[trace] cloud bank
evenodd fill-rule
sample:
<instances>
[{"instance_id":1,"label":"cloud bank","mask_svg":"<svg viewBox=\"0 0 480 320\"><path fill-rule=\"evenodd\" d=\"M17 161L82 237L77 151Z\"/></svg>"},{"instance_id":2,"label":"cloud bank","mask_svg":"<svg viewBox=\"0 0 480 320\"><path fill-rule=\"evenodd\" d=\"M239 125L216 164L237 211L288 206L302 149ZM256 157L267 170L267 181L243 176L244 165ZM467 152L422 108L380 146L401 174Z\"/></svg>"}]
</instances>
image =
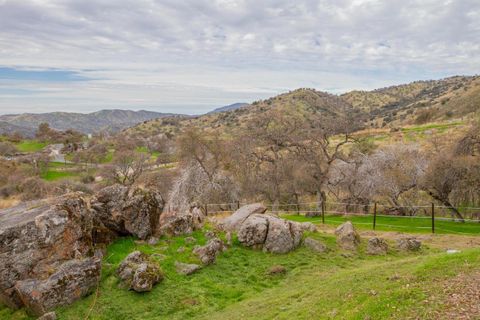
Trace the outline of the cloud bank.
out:
<instances>
[{"instance_id":1,"label":"cloud bank","mask_svg":"<svg viewBox=\"0 0 480 320\"><path fill-rule=\"evenodd\" d=\"M120 1L94 0L67 0L59 1L37 0L0 0L0 113L63 111L90 111L106 108L148 109L167 112L202 113L219 106L241 101L248 102L299 87L311 87L336 93L354 89L370 89L420 79L429 79L458 74L477 74L480 67L480 2L476 0L449 1L429 0L376 1L372 0L300 0L296 1L204 0L179 1L127 0Z\"/></svg>"}]
</instances>

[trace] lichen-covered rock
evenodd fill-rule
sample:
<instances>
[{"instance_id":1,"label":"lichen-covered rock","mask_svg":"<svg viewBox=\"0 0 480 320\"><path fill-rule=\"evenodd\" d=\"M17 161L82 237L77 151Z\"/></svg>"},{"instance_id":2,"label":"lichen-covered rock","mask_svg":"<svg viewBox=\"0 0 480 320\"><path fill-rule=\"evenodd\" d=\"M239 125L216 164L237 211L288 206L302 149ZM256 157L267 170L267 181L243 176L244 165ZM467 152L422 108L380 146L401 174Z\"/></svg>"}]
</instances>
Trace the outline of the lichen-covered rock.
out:
<instances>
[{"instance_id":1,"label":"lichen-covered rock","mask_svg":"<svg viewBox=\"0 0 480 320\"><path fill-rule=\"evenodd\" d=\"M158 265L145 254L139 251L134 251L127 256L121 263L116 272L118 276L126 287L137 292L142 292L151 291L154 285L163 279L163 275Z\"/></svg>"},{"instance_id":2,"label":"lichen-covered rock","mask_svg":"<svg viewBox=\"0 0 480 320\"><path fill-rule=\"evenodd\" d=\"M323 243L319 241L312 238L306 238L304 241L304 245L308 248L318 253L324 253L328 251L328 247Z\"/></svg>"},{"instance_id":3,"label":"lichen-covered rock","mask_svg":"<svg viewBox=\"0 0 480 320\"><path fill-rule=\"evenodd\" d=\"M153 235L157 228L160 217L164 204L163 200L159 194L155 192L138 188L130 188L120 185L113 185L100 190L96 196L91 202L91 206L94 213L95 222L98 234L106 233L108 239L109 232L113 232L119 235L134 235L140 239L144 240Z\"/></svg>"},{"instance_id":4,"label":"lichen-covered rock","mask_svg":"<svg viewBox=\"0 0 480 320\"><path fill-rule=\"evenodd\" d=\"M31 202L26 202L14 207L0 211L0 301L12 308L17 308L25 305L14 288L17 281L29 279L43 279L47 277L61 265L70 259L80 259L93 255L92 234L92 216L82 193L73 193L58 198Z\"/></svg>"},{"instance_id":5,"label":"lichen-covered rock","mask_svg":"<svg viewBox=\"0 0 480 320\"><path fill-rule=\"evenodd\" d=\"M193 252L200 260L204 265L208 265L213 263L216 261L216 257L223 251L227 249L226 248L222 240L217 238L213 238L208 241L206 245L202 246L196 246L193 251Z\"/></svg>"},{"instance_id":6,"label":"lichen-covered rock","mask_svg":"<svg viewBox=\"0 0 480 320\"><path fill-rule=\"evenodd\" d=\"M266 212L267 208L263 204L259 203L256 203L243 206L236 211L230 216L222 221L220 225L220 228L226 231L238 231L241 226L245 220L249 217L254 214L262 214Z\"/></svg>"},{"instance_id":7,"label":"lichen-covered rock","mask_svg":"<svg viewBox=\"0 0 480 320\"><path fill-rule=\"evenodd\" d=\"M263 214L253 214L248 217L241 225L238 232L238 240L245 246L250 247L263 248L264 252L279 253L287 253L299 246L303 233L300 224L282 219L274 216Z\"/></svg>"},{"instance_id":8,"label":"lichen-covered rock","mask_svg":"<svg viewBox=\"0 0 480 320\"><path fill-rule=\"evenodd\" d=\"M407 237L405 238L397 239L397 247L399 250L406 251L417 251L420 249L421 245L421 241L420 241L413 237Z\"/></svg>"},{"instance_id":9,"label":"lichen-covered rock","mask_svg":"<svg viewBox=\"0 0 480 320\"><path fill-rule=\"evenodd\" d=\"M337 237L337 242L340 247L347 250L356 250L360 242L360 237L354 227L350 220L341 225L335 230L335 234Z\"/></svg>"},{"instance_id":10,"label":"lichen-covered rock","mask_svg":"<svg viewBox=\"0 0 480 320\"><path fill-rule=\"evenodd\" d=\"M101 261L96 258L89 258L81 260L70 260L60 266L56 272L44 280L30 279L19 281L15 284L15 289L22 301L29 311L37 315L42 315L60 306L68 305L81 298L93 292L100 281Z\"/></svg>"},{"instance_id":11,"label":"lichen-covered rock","mask_svg":"<svg viewBox=\"0 0 480 320\"><path fill-rule=\"evenodd\" d=\"M268 228L268 220L265 215L254 214L244 221L239 230L237 235L240 242L245 246L249 247L261 245L262 246L265 242L267 236Z\"/></svg>"},{"instance_id":12,"label":"lichen-covered rock","mask_svg":"<svg viewBox=\"0 0 480 320\"><path fill-rule=\"evenodd\" d=\"M201 269L201 266L196 264L189 264L183 263L176 261L175 264L176 272L180 274L186 275L190 275Z\"/></svg>"},{"instance_id":13,"label":"lichen-covered rock","mask_svg":"<svg viewBox=\"0 0 480 320\"><path fill-rule=\"evenodd\" d=\"M386 255L388 251L388 245L385 240L380 238L375 237L370 239L369 240L367 246L367 254L374 255Z\"/></svg>"}]
</instances>

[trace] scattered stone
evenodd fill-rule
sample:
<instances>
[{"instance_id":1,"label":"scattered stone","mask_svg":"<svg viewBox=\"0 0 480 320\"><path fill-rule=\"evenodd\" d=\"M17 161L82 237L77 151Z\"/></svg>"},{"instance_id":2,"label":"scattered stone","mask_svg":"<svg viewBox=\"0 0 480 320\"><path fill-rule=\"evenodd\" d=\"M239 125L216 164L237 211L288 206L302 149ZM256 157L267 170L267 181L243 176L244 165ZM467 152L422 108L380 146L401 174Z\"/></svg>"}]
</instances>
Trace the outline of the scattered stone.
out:
<instances>
[{"instance_id":1,"label":"scattered stone","mask_svg":"<svg viewBox=\"0 0 480 320\"><path fill-rule=\"evenodd\" d=\"M122 262L117 270L117 274L124 283L126 287L137 292L142 292L151 291L154 285L163 279L163 275L160 269L155 262L150 259L149 256L139 251L134 251L127 256Z\"/></svg>"},{"instance_id":2,"label":"scattered stone","mask_svg":"<svg viewBox=\"0 0 480 320\"><path fill-rule=\"evenodd\" d=\"M184 249L186 248L182 246L177 249L177 253L184 253L186 249Z\"/></svg>"},{"instance_id":3,"label":"scattered stone","mask_svg":"<svg viewBox=\"0 0 480 320\"><path fill-rule=\"evenodd\" d=\"M305 246L310 249L318 253L324 253L328 251L328 250L327 246L323 243L319 241L312 238L306 238L304 241Z\"/></svg>"},{"instance_id":4,"label":"scattered stone","mask_svg":"<svg viewBox=\"0 0 480 320\"><path fill-rule=\"evenodd\" d=\"M195 225L195 229L199 229L203 226L204 222L206 219L206 217L202 210L199 207L195 206L191 211L191 213L194 225Z\"/></svg>"},{"instance_id":5,"label":"scattered stone","mask_svg":"<svg viewBox=\"0 0 480 320\"><path fill-rule=\"evenodd\" d=\"M30 279L19 281L15 284L15 289L22 301L29 311L36 315L42 315L60 306L68 305L81 298L93 292L100 281L101 261L95 258L89 258L81 260L71 260L61 265L56 272L44 280Z\"/></svg>"},{"instance_id":6,"label":"scattered stone","mask_svg":"<svg viewBox=\"0 0 480 320\"><path fill-rule=\"evenodd\" d=\"M142 241L153 235L156 230L160 216L164 205L164 201L158 193L138 188L130 188L120 185L114 185L102 189L91 202L91 206L94 214L96 229L96 233L106 238L112 238L112 232L116 235L133 235L137 237Z\"/></svg>"},{"instance_id":7,"label":"scattered stone","mask_svg":"<svg viewBox=\"0 0 480 320\"><path fill-rule=\"evenodd\" d=\"M347 221L341 225L335 230L335 234L337 237L337 242L341 248L348 250L352 250L352 251L357 249L360 242L360 237L354 227L351 221Z\"/></svg>"},{"instance_id":8,"label":"scattered stone","mask_svg":"<svg viewBox=\"0 0 480 320\"><path fill-rule=\"evenodd\" d=\"M193 237L186 237L185 239L185 243L190 244L196 243L197 240Z\"/></svg>"},{"instance_id":9,"label":"scattered stone","mask_svg":"<svg viewBox=\"0 0 480 320\"><path fill-rule=\"evenodd\" d=\"M175 264L176 272L180 274L186 275L190 275L201 269L201 266L196 264L189 264L178 262L176 260Z\"/></svg>"},{"instance_id":10,"label":"scattered stone","mask_svg":"<svg viewBox=\"0 0 480 320\"><path fill-rule=\"evenodd\" d=\"M374 255L386 255L388 251L388 245L384 239L374 237L370 239L369 240L367 246L367 254Z\"/></svg>"},{"instance_id":11,"label":"scattered stone","mask_svg":"<svg viewBox=\"0 0 480 320\"><path fill-rule=\"evenodd\" d=\"M259 214L252 214L242 224L238 232L238 239L244 246L258 248L262 247L265 252L278 253L287 253L298 247L300 244L303 233L299 224L269 215Z\"/></svg>"},{"instance_id":12,"label":"scattered stone","mask_svg":"<svg viewBox=\"0 0 480 320\"><path fill-rule=\"evenodd\" d=\"M300 228L303 230L301 231L316 232L317 230L317 229L316 225L310 222L303 222L305 223L300 223Z\"/></svg>"},{"instance_id":13,"label":"scattered stone","mask_svg":"<svg viewBox=\"0 0 480 320\"><path fill-rule=\"evenodd\" d=\"M454 254L462 252L459 250L453 249L449 249L445 252L448 254Z\"/></svg>"},{"instance_id":14,"label":"scattered stone","mask_svg":"<svg viewBox=\"0 0 480 320\"><path fill-rule=\"evenodd\" d=\"M160 240L156 237L151 237L147 240L147 244L153 246L157 245L159 241Z\"/></svg>"},{"instance_id":15,"label":"scattered stone","mask_svg":"<svg viewBox=\"0 0 480 320\"><path fill-rule=\"evenodd\" d=\"M268 271L267 270L267 274L272 275L281 275L286 274L287 270L284 266L280 265L273 265L275 266L270 267Z\"/></svg>"},{"instance_id":16,"label":"scattered stone","mask_svg":"<svg viewBox=\"0 0 480 320\"><path fill-rule=\"evenodd\" d=\"M202 246L196 246L193 252L196 256L198 256L201 261L204 265L208 265L214 263L216 260L217 255L221 252L225 250L225 246L223 242L219 239L217 238L213 238L215 239L210 239L206 245Z\"/></svg>"},{"instance_id":17,"label":"scattered stone","mask_svg":"<svg viewBox=\"0 0 480 320\"><path fill-rule=\"evenodd\" d=\"M39 320L56 320L57 318L56 313L54 312L49 312L43 315L36 319Z\"/></svg>"},{"instance_id":18,"label":"scattered stone","mask_svg":"<svg viewBox=\"0 0 480 320\"><path fill-rule=\"evenodd\" d=\"M254 214L262 214L266 212L267 208L263 204L259 203L254 203L256 204L251 204L243 206L236 211L230 216L222 221L220 225L221 228L226 231L238 231L241 226L245 220L249 217Z\"/></svg>"},{"instance_id":19,"label":"scattered stone","mask_svg":"<svg viewBox=\"0 0 480 320\"><path fill-rule=\"evenodd\" d=\"M183 303L184 304L192 306L200 304L199 303L196 299L190 298L188 299L185 299L182 301Z\"/></svg>"},{"instance_id":20,"label":"scattered stone","mask_svg":"<svg viewBox=\"0 0 480 320\"><path fill-rule=\"evenodd\" d=\"M406 251L417 251L419 250L421 246L421 242L415 238L413 237L406 237L408 238L403 238L397 239L397 247L399 250Z\"/></svg>"}]
</instances>

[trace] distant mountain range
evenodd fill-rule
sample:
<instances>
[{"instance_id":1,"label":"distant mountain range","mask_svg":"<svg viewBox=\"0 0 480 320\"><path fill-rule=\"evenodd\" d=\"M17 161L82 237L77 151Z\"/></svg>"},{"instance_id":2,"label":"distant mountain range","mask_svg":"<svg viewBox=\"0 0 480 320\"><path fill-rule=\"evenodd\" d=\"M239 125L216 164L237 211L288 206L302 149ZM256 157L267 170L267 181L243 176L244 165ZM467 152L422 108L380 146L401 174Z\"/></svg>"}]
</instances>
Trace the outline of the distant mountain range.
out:
<instances>
[{"instance_id":1,"label":"distant mountain range","mask_svg":"<svg viewBox=\"0 0 480 320\"><path fill-rule=\"evenodd\" d=\"M235 103L233 104L217 108L207 113L208 114L212 114L216 113L229 111L236 110L243 107L248 106L248 103Z\"/></svg>"},{"instance_id":2,"label":"distant mountain range","mask_svg":"<svg viewBox=\"0 0 480 320\"><path fill-rule=\"evenodd\" d=\"M86 134L103 131L116 132L149 120L170 116L175 114L146 111L114 110L102 110L100 111L86 114L78 113L56 112L36 114L31 113L27 113L15 115L4 115L0 116L0 134L5 133L12 133L16 131L28 136L34 134L40 123L48 123L53 129L62 130L73 129Z\"/></svg>"}]
</instances>

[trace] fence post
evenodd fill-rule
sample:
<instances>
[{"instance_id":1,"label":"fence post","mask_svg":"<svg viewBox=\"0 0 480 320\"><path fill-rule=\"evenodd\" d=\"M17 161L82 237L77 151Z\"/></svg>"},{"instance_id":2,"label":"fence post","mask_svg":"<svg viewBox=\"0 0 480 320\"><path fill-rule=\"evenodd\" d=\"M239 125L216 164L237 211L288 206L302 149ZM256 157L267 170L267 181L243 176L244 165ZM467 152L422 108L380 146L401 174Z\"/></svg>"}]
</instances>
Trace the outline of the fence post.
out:
<instances>
[{"instance_id":1,"label":"fence post","mask_svg":"<svg viewBox=\"0 0 480 320\"><path fill-rule=\"evenodd\" d=\"M325 201L322 201L321 209L322 219L322 224L325 224L325 210L326 204L325 206Z\"/></svg>"},{"instance_id":2,"label":"fence post","mask_svg":"<svg viewBox=\"0 0 480 320\"><path fill-rule=\"evenodd\" d=\"M205 204L204 208L205 206L205 215L208 216L208 204Z\"/></svg>"},{"instance_id":3,"label":"fence post","mask_svg":"<svg viewBox=\"0 0 480 320\"><path fill-rule=\"evenodd\" d=\"M376 223L377 209L377 204L375 201L374 206L374 212L373 225L373 229L374 231L376 227Z\"/></svg>"},{"instance_id":4,"label":"fence post","mask_svg":"<svg viewBox=\"0 0 480 320\"><path fill-rule=\"evenodd\" d=\"M240 209L240 201L237 201L237 210Z\"/></svg>"},{"instance_id":5,"label":"fence post","mask_svg":"<svg viewBox=\"0 0 480 320\"><path fill-rule=\"evenodd\" d=\"M432 227L432 233L435 233L435 206L433 202L431 205L431 211Z\"/></svg>"}]
</instances>

